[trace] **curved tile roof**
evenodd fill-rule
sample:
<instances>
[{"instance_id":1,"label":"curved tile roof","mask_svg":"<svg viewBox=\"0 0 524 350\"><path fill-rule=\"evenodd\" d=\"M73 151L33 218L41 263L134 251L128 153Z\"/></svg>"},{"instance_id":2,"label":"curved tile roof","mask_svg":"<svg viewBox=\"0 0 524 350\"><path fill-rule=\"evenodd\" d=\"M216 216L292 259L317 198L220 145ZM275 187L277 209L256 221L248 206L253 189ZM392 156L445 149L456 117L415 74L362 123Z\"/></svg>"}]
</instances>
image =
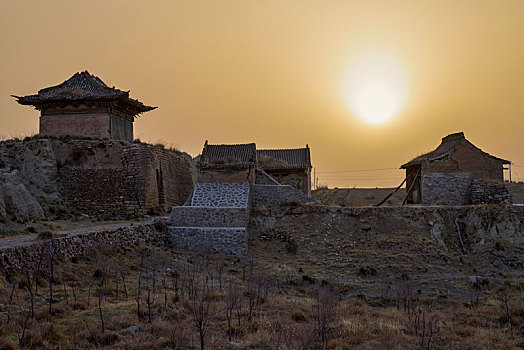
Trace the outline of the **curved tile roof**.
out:
<instances>
[{"instance_id":1,"label":"curved tile roof","mask_svg":"<svg viewBox=\"0 0 524 350\"><path fill-rule=\"evenodd\" d=\"M98 100L114 100L119 99L131 105L134 110L136 110L136 114L152 110L158 107L148 106L137 100L129 97L129 91L123 91L116 88L107 86L101 79L91 74L87 71L75 73L71 78L58 85L41 89L38 92L38 94L22 96L11 95L17 99L17 102L23 105L32 105L38 108L41 105L54 102Z\"/></svg>"},{"instance_id":2,"label":"curved tile roof","mask_svg":"<svg viewBox=\"0 0 524 350\"><path fill-rule=\"evenodd\" d=\"M257 155L259 163L264 169L273 168L306 168L311 167L309 148L300 148L296 149L269 149L257 150Z\"/></svg>"}]
</instances>

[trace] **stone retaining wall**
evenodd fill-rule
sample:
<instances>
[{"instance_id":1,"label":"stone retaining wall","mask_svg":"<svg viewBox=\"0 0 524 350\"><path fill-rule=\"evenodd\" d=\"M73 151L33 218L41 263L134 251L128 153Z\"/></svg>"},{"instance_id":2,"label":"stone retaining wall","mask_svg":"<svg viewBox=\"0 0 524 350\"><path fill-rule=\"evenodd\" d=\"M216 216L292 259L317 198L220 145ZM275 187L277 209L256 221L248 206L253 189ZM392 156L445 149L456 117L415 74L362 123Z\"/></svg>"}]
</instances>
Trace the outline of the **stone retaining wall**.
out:
<instances>
[{"instance_id":1,"label":"stone retaining wall","mask_svg":"<svg viewBox=\"0 0 524 350\"><path fill-rule=\"evenodd\" d=\"M30 245L4 249L0 251L0 269L9 274L29 269L35 268L39 263L41 256L45 257L48 256L50 251L56 249L56 258L70 258L88 253L89 249L100 245L112 247L122 247L141 244L150 241L159 242L165 242L167 237L167 231L160 229L156 229L155 226L160 227L164 226L151 223L144 224L138 223L137 225L104 231L93 232L43 241L37 241Z\"/></svg>"},{"instance_id":2,"label":"stone retaining wall","mask_svg":"<svg viewBox=\"0 0 524 350\"><path fill-rule=\"evenodd\" d=\"M61 179L59 189L62 198L80 212L93 215L107 215L117 217L125 216L130 213L139 208L138 197L132 183L123 169L95 169L61 168L60 173Z\"/></svg>"},{"instance_id":3,"label":"stone retaining wall","mask_svg":"<svg viewBox=\"0 0 524 350\"><path fill-rule=\"evenodd\" d=\"M247 254L248 244L248 234L245 227L169 227L169 238L173 244L182 249L205 254L216 254L230 256L237 256L242 257Z\"/></svg>"},{"instance_id":4,"label":"stone retaining wall","mask_svg":"<svg viewBox=\"0 0 524 350\"><path fill-rule=\"evenodd\" d=\"M192 196L191 206L204 207L230 207L245 208L248 206L249 196L249 183L220 183L197 183Z\"/></svg>"},{"instance_id":5,"label":"stone retaining wall","mask_svg":"<svg viewBox=\"0 0 524 350\"><path fill-rule=\"evenodd\" d=\"M253 186L253 206L269 206L287 204L294 202L299 203L317 203L316 200L306 195L302 192L288 185L264 185L258 184Z\"/></svg>"},{"instance_id":6,"label":"stone retaining wall","mask_svg":"<svg viewBox=\"0 0 524 350\"><path fill-rule=\"evenodd\" d=\"M215 208L201 207L177 206L172 208L171 217L171 225L176 226L189 226L200 227L204 226L209 227L243 227L247 226L249 218L249 212L247 208Z\"/></svg>"}]
</instances>

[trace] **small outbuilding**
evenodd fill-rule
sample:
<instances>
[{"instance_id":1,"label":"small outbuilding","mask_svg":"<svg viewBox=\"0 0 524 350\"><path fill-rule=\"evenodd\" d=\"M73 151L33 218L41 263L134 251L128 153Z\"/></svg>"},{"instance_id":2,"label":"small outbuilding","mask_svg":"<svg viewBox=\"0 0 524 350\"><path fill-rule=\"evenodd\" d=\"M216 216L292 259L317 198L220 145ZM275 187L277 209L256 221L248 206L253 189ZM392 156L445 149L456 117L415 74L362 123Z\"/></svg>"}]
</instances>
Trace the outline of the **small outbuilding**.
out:
<instances>
[{"instance_id":1,"label":"small outbuilding","mask_svg":"<svg viewBox=\"0 0 524 350\"><path fill-rule=\"evenodd\" d=\"M504 165L511 165L510 161L490 155L474 145L466 139L463 132L458 132L444 137L441 143L435 150L417 157L407 163L403 164L400 168L406 170L406 200L408 204L441 205L461 205L480 202L488 202L481 197L489 191L489 197L496 199L492 202L502 202L507 200L507 192L503 186L504 176ZM492 193L494 188L499 189L497 193ZM500 201L496 200L500 197Z\"/></svg>"},{"instance_id":2,"label":"small outbuilding","mask_svg":"<svg viewBox=\"0 0 524 350\"><path fill-rule=\"evenodd\" d=\"M242 144L226 144L212 145L206 140L203 150L197 165L198 172L197 182L202 183L217 182L242 183L247 182L251 184L266 185L289 185L309 196L311 192L311 171L312 167L309 147L293 149L270 149L256 150L256 143Z\"/></svg>"},{"instance_id":3,"label":"small outbuilding","mask_svg":"<svg viewBox=\"0 0 524 350\"><path fill-rule=\"evenodd\" d=\"M311 163L310 150L307 144L305 148L289 149L267 149L257 150L257 162L264 171L280 183L284 185L289 185L301 191L305 194L311 196L311 171L312 167ZM265 177L257 178L257 183L263 183Z\"/></svg>"},{"instance_id":4,"label":"small outbuilding","mask_svg":"<svg viewBox=\"0 0 524 350\"><path fill-rule=\"evenodd\" d=\"M129 97L129 91L123 91L116 88L107 86L101 79L91 74L87 70L75 74L69 79L58 85L39 90L37 94L24 96L14 96L21 105L30 105L41 112L39 127L39 134L50 136L66 136L94 138L133 141L133 122L138 115L157 108L145 105L139 101Z\"/></svg>"},{"instance_id":5,"label":"small outbuilding","mask_svg":"<svg viewBox=\"0 0 524 350\"><path fill-rule=\"evenodd\" d=\"M226 144L212 145L206 140L203 150L197 165L198 171L197 178L197 182L204 183L216 182L227 183L242 183L247 182L253 184L255 180L256 148L255 143L243 144Z\"/></svg>"}]
</instances>

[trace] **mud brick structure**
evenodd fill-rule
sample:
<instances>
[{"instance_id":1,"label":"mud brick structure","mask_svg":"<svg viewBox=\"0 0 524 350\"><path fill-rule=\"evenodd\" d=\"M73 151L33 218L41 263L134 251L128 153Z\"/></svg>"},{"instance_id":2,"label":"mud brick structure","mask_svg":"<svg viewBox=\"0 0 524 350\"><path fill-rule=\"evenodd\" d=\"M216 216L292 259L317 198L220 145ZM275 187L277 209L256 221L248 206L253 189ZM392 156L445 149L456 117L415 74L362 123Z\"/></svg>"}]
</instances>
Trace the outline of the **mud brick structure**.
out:
<instances>
[{"instance_id":1,"label":"mud brick structure","mask_svg":"<svg viewBox=\"0 0 524 350\"><path fill-rule=\"evenodd\" d=\"M492 183L498 183L503 187L504 176L503 175L504 165L511 164L510 161L493 156L481 150L466 139L463 132L451 134L443 138L441 144L433 151L420 156L401 166L401 169L406 169L406 176L407 204L439 205L463 205L472 203L472 183L476 180L483 180ZM480 188L488 190L489 186L475 186L475 198L484 197ZM474 202L483 202L481 199ZM489 194L484 196L489 199Z\"/></svg>"},{"instance_id":2,"label":"mud brick structure","mask_svg":"<svg viewBox=\"0 0 524 350\"><path fill-rule=\"evenodd\" d=\"M129 91L124 91L108 86L99 78L85 71L75 74L61 84L39 90L37 94L20 97L14 96L20 104L33 106L41 112L40 121L40 134L54 136L74 136L100 138L107 138L119 140L133 141L133 124L135 117L142 113L155 109L156 107L147 106L139 101L129 97Z\"/></svg>"}]
</instances>

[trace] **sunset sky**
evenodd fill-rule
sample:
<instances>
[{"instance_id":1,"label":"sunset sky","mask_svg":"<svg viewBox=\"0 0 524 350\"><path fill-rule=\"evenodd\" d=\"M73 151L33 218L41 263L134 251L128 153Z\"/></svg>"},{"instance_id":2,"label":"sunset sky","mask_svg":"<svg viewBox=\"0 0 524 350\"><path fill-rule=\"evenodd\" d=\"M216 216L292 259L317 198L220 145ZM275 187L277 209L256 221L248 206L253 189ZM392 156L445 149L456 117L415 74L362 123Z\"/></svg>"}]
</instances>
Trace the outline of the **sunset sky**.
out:
<instances>
[{"instance_id":1,"label":"sunset sky","mask_svg":"<svg viewBox=\"0 0 524 350\"><path fill-rule=\"evenodd\" d=\"M157 1L3 0L0 4L0 137L6 138L37 133L39 112L30 107L18 105L10 95L34 94L41 88L60 83L78 71L88 70L111 86L131 91L131 96L159 109L144 114L135 122L135 135L144 141L163 142L195 156L199 154L206 139L211 143L235 143L256 142L258 148L311 147L312 161L322 184L341 187L378 187L399 185L405 174L397 168L415 156L434 149L447 134L462 130L470 141L487 152L514 162L513 177L524 182L524 0L421 1L245 1ZM376 113L389 115L391 120L376 124L360 119L364 113L356 104L370 98ZM387 169L364 172L352 170ZM360 95L369 90L372 97Z\"/></svg>"}]
</instances>

